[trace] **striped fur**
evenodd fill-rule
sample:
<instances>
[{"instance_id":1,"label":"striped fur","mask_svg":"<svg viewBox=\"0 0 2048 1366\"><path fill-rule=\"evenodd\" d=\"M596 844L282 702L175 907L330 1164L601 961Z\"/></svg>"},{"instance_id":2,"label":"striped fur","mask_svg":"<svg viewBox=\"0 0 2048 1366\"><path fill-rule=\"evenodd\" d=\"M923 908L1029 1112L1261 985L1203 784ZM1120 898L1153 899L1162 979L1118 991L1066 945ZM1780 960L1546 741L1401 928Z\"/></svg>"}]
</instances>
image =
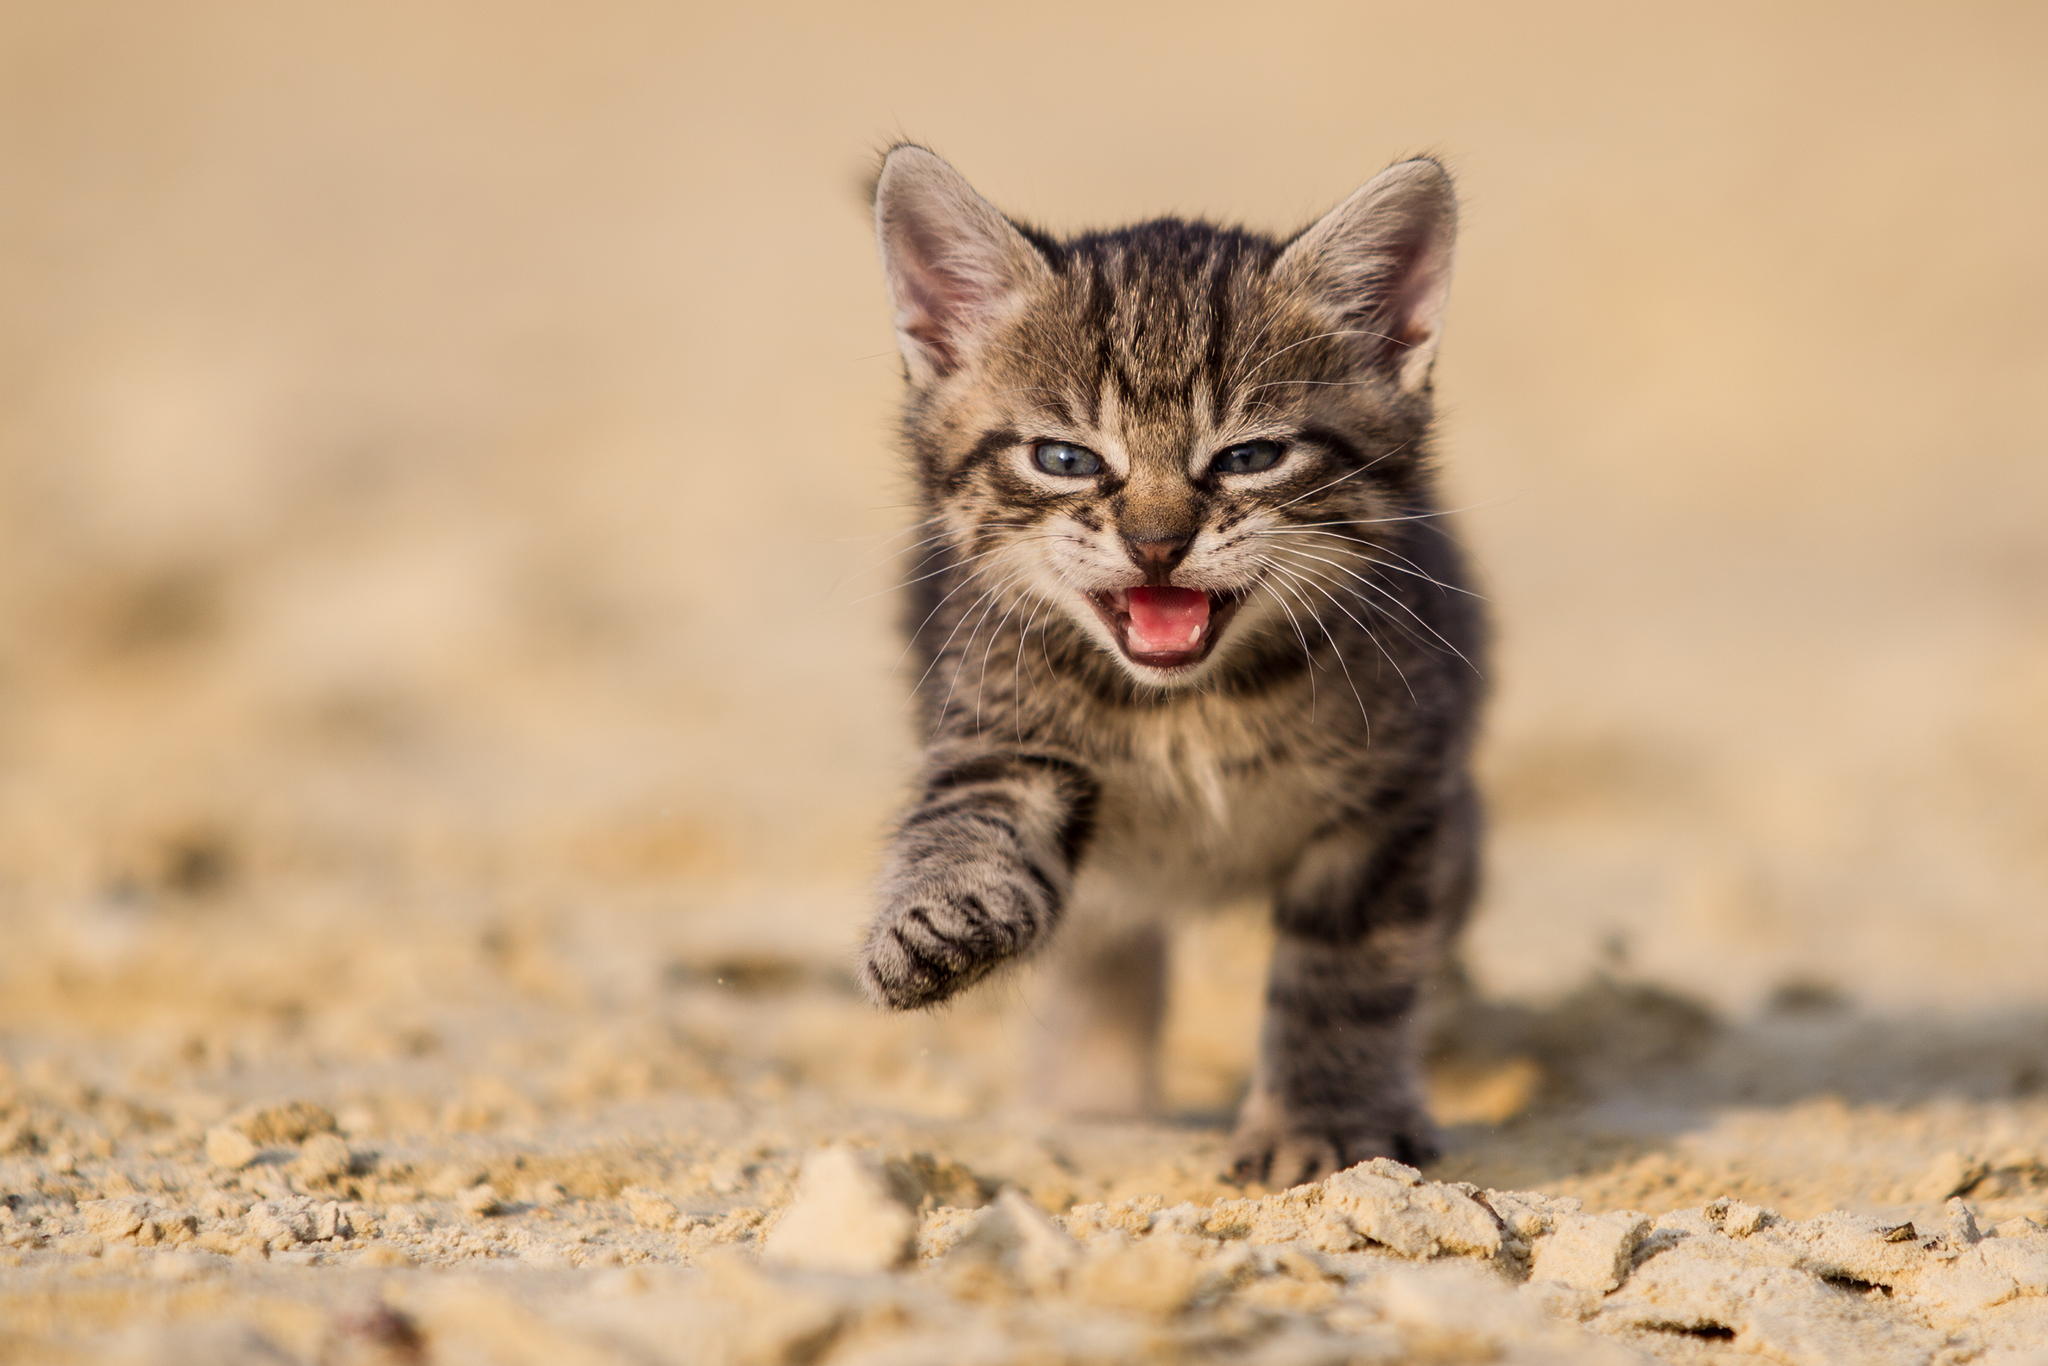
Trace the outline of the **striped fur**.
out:
<instances>
[{"instance_id":1,"label":"striped fur","mask_svg":"<svg viewBox=\"0 0 2048 1366\"><path fill-rule=\"evenodd\" d=\"M1005 219L931 152L903 146L884 162L876 213L908 381L904 427L924 510L907 601L927 750L923 784L892 839L860 973L874 999L896 1008L930 1007L1006 964L1040 951L1061 984L1043 1079L1053 1098L1077 1109L1138 1109L1150 1101L1166 918L1249 896L1272 901L1277 935L1257 1074L1239 1125L1240 1174L1272 1182L1306 1179L1379 1153L1423 1161L1435 1150L1417 1073L1416 1003L1468 911L1476 878L1479 811L1467 771L1482 695L1484 624L1433 488L1430 381L1456 214L1448 176L1429 160L1394 166L1290 242L1179 219L1060 240ZM1090 602L1146 583L1206 591L1213 606L1205 657L1161 668L1127 654L1116 618ZM1047 472L1032 453L1049 441L1095 453L1101 472L1085 478ZM1212 466L1214 453L1263 440L1281 444L1273 469L1236 474Z\"/></svg>"}]
</instances>

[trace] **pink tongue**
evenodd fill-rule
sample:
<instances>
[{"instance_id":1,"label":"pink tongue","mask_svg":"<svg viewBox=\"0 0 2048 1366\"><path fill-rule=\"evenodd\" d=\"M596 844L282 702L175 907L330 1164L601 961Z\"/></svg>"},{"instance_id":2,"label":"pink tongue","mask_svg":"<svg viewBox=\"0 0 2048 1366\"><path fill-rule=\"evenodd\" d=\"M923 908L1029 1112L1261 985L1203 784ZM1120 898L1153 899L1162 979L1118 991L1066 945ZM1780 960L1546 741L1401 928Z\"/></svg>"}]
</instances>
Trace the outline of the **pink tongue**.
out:
<instances>
[{"instance_id":1,"label":"pink tongue","mask_svg":"<svg viewBox=\"0 0 2048 1366\"><path fill-rule=\"evenodd\" d=\"M1128 590L1129 616L1128 642L1132 652L1144 654L1185 652L1198 647L1208 626L1210 607L1208 594L1197 590L1168 587L1135 587Z\"/></svg>"}]
</instances>

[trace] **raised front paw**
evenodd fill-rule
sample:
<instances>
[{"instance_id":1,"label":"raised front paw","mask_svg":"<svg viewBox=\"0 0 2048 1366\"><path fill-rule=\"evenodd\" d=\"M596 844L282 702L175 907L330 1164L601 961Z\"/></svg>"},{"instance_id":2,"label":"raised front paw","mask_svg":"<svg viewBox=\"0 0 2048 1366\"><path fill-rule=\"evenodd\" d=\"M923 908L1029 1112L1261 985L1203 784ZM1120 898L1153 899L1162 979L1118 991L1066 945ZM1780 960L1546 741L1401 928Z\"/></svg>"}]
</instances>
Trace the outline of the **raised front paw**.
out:
<instances>
[{"instance_id":1,"label":"raised front paw","mask_svg":"<svg viewBox=\"0 0 2048 1366\"><path fill-rule=\"evenodd\" d=\"M1353 1120L1288 1125L1266 1124L1241 1126L1233 1137L1231 1162L1226 1177L1239 1184L1259 1183L1278 1188L1310 1183L1374 1157L1388 1157L1405 1164L1419 1167L1435 1160L1441 1151L1435 1127L1425 1114L1415 1111L1399 1115L1363 1116Z\"/></svg>"},{"instance_id":2,"label":"raised front paw","mask_svg":"<svg viewBox=\"0 0 2048 1366\"><path fill-rule=\"evenodd\" d=\"M1040 918L1023 893L985 886L952 886L927 884L893 896L872 924L858 965L863 989L878 1004L901 1010L935 1006L1029 948L1037 936Z\"/></svg>"}]
</instances>

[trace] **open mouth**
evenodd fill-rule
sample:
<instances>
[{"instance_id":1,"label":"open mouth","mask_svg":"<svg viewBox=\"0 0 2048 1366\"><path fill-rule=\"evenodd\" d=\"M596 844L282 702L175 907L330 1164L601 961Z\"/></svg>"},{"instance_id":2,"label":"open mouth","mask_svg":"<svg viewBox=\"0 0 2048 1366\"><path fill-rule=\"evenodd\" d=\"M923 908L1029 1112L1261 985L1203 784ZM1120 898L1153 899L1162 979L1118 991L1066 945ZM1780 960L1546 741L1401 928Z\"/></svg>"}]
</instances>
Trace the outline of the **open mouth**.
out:
<instances>
[{"instance_id":1,"label":"open mouth","mask_svg":"<svg viewBox=\"0 0 2048 1366\"><path fill-rule=\"evenodd\" d=\"M1125 656L1135 663L1163 670L1190 667L1206 657L1243 595L1186 588L1143 586L1094 592L1087 595L1096 612L1110 628Z\"/></svg>"}]
</instances>

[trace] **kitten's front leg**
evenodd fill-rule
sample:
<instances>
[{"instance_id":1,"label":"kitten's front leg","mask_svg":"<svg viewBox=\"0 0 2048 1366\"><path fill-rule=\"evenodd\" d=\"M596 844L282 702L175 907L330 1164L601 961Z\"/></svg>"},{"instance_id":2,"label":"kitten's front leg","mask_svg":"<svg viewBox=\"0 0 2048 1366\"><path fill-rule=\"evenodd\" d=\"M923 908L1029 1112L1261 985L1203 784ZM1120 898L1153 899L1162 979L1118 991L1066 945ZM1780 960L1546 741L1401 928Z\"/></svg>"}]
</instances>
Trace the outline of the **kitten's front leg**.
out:
<instances>
[{"instance_id":1,"label":"kitten's front leg","mask_svg":"<svg viewBox=\"0 0 2048 1366\"><path fill-rule=\"evenodd\" d=\"M886 860L880 904L861 956L860 975L866 991L877 1003L903 1010L937 1004L1037 945L1057 922L1074 870L1092 830L1097 784L1086 768L1068 757L1036 749L950 747L932 754L921 798L901 822Z\"/></svg>"},{"instance_id":2,"label":"kitten's front leg","mask_svg":"<svg viewBox=\"0 0 2048 1366\"><path fill-rule=\"evenodd\" d=\"M1476 810L1467 799L1440 809L1410 809L1381 832L1338 831L1310 846L1276 903L1276 938L1255 1080L1238 1122L1233 1176L1283 1185L1309 1181L1377 1155L1416 1165L1437 1154L1436 1132L1424 1104L1418 1014L1421 992L1464 914L1471 887Z\"/></svg>"}]
</instances>

